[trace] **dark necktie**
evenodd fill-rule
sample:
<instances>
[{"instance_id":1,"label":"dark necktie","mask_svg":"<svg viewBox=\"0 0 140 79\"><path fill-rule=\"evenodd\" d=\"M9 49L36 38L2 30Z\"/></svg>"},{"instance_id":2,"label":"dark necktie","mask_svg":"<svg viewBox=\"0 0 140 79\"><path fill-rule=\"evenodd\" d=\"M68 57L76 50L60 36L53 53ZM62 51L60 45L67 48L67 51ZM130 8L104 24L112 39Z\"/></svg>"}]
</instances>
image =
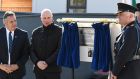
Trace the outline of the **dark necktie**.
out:
<instances>
[{"instance_id":1,"label":"dark necktie","mask_svg":"<svg viewBox=\"0 0 140 79\"><path fill-rule=\"evenodd\" d=\"M12 37L11 33L13 32L9 32L9 53L11 53L12 49L12 42L13 44Z\"/></svg>"}]
</instances>

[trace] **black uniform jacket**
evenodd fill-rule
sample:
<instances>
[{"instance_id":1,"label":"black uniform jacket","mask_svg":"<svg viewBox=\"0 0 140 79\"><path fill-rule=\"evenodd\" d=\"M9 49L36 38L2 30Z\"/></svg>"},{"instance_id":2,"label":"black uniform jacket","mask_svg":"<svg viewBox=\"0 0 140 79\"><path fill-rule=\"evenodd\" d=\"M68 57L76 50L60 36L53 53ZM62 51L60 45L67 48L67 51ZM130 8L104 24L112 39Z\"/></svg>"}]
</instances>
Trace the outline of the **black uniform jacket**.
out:
<instances>
[{"instance_id":1,"label":"black uniform jacket","mask_svg":"<svg viewBox=\"0 0 140 79\"><path fill-rule=\"evenodd\" d=\"M140 29L137 28L133 25L135 25L134 22L132 22L130 23L124 28L123 29L122 33L117 37L116 42L114 46L115 56L115 63L113 67L113 71L112 69L113 74L117 76L122 74L121 72L125 71L125 69L127 70L131 70L133 72L130 67L130 69L127 69L127 65L129 68L130 63L134 61L132 59L135 53L139 54L136 52L136 51L138 44L138 37L140 37ZM134 63L135 68L137 66L140 66L140 63L136 65ZM131 72L126 72L129 73Z\"/></svg>"},{"instance_id":2,"label":"black uniform jacket","mask_svg":"<svg viewBox=\"0 0 140 79\"><path fill-rule=\"evenodd\" d=\"M61 68L56 65L56 61L60 46L61 36L62 35L61 28L59 26L52 23L51 25L50 23L50 25L46 27L42 26L37 28L34 30L33 31L31 43L31 58L34 64L35 64L35 69L34 67L35 72L43 72L36 66L37 64L37 62L41 60L46 61L46 62L48 65L48 66L45 70L42 71L50 72L60 72L61 70Z\"/></svg>"}]
</instances>

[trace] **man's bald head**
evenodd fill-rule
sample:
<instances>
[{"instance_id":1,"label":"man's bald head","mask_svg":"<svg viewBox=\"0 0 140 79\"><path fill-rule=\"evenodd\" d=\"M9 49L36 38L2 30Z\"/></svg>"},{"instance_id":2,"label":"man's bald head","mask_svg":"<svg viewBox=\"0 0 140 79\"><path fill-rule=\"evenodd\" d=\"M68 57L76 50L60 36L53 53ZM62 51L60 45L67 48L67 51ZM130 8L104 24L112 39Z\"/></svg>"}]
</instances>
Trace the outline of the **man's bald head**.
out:
<instances>
[{"instance_id":1,"label":"man's bald head","mask_svg":"<svg viewBox=\"0 0 140 79\"><path fill-rule=\"evenodd\" d=\"M43 9L41 12L41 16L40 17L42 22L45 27L46 27L51 24L53 23L53 15L51 10L49 9Z\"/></svg>"},{"instance_id":2,"label":"man's bald head","mask_svg":"<svg viewBox=\"0 0 140 79\"><path fill-rule=\"evenodd\" d=\"M41 17L42 17L44 13L45 13L51 16L52 18L53 16L53 14L51 10L49 9L43 9L41 12Z\"/></svg>"}]
</instances>

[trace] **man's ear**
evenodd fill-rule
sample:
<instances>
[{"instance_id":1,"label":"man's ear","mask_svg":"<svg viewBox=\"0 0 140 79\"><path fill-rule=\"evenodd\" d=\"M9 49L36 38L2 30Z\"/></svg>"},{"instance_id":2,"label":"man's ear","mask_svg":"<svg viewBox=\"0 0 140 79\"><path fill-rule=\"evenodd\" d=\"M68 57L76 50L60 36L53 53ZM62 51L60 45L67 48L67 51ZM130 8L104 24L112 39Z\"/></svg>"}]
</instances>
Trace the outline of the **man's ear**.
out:
<instances>
[{"instance_id":1,"label":"man's ear","mask_svg":"<svg viewBox=\"0 0 140 79\"><path fill-rule=\"evenodd\" d=\"M4 18L3 22L4 26L6 24L6 20Z\"/></svg>"},{"instance_id":2,"label":"man's ear","mask_svg":"<svg viewBox=\"0 0 140 79\"><path fill-rule=\"evenodd\" d=\"M130 13L128 14L127 15L129 20L133 17L131 13Z\"/></svg>"},{"instance_id":3,"label":"man's ear","mask_svg":"<svg viewBox=\"0 0 140 79\"><path fill-rule=\"evenodd\" d=\"M129 16L129 18L133 18L135 15L132 13L130 13Z\"/></svg>"}]
</instances>

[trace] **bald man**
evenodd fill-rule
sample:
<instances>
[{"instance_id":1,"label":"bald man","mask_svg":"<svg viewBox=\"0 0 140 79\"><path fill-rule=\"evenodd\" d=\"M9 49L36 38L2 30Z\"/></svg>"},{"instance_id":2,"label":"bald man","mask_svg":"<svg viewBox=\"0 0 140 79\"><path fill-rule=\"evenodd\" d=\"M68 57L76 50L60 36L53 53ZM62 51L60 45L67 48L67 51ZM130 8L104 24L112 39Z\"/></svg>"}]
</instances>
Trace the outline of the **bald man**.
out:
<instances>
[{"instance_id":1,"label":"bald man","mask_svg":"<svg viewBox=\"0 0 140 79\"><path fill-rule=\"evenodd\" d=\"M35 66L34 65L34 70L36 78L37 79L60 79L61 67L60 67L56 65L56 61L59 50L61 38L61 33L62 35L61 28L59 26L53 23L53 15L50 9L45 9L41 11L41 16L40 16L42 23L42 25L37 28L33 30L31 42L31 59Z\"/></svg>"}]
</instances>

